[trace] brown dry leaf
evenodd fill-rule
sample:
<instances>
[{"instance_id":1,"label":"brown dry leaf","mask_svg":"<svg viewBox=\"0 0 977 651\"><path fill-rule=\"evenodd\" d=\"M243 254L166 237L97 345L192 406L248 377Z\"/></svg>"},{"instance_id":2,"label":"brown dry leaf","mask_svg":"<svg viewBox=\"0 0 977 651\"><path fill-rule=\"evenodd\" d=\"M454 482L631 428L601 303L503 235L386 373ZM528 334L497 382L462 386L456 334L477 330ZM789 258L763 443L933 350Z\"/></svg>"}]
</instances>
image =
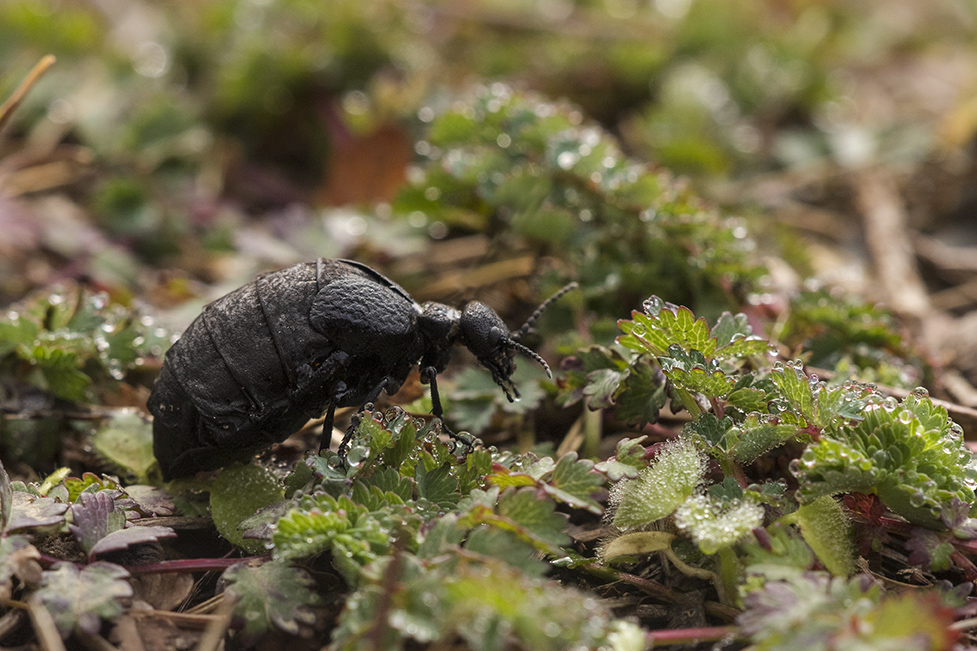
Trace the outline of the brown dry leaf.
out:
<instances>
[{"instance_id":1,"label":"brown dry leaf","mask_svg":"<svg viewBox=\"0 0 977 651\"><path fill-rule=\"evenodd\" d=\"M365 135L354 135L336 143L332 151L324 185L318 196L319 201L327 205L340 205L391 201L405 179L406 169L411 157L411 145L408 136L403 129L396 125L386 124Z\"/></svg>"}]
</instances>

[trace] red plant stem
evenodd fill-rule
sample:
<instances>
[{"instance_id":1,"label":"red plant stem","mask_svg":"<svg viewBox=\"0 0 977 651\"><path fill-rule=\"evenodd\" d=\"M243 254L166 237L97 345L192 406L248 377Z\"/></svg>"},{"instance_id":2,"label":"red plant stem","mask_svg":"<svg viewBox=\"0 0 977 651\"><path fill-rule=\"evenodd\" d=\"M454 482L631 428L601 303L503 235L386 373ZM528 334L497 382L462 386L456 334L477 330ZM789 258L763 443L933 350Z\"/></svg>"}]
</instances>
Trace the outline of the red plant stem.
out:
<instances>
[{"instance_id":1,"label":"red plant stem","mask_svg":"<svg viewBox=\"0 0 977 651\"><path fill-rule=\"evenodd\" d=\"M716 626L714 627L705 627L651 631L647 632L645 637L652 645L683 644L692 644L705 641L718 641L737 634L739 627L731 626Z\"/></svg>"},{"instance_id":2,"label":"red plant stem","mask_svg":"<svg viewBox=\"0 0 977 651\"><path fill-rule=\"evenodd\" d=\"M222 570L239 562L252 563L263 563L269 561L271 556L254 556L239 558L210 558L170 560L151 563L121 566L132 575L138 575L156 573L184 573L204 571ZM49 567L55 564L68 561L51 556L42 554L39 560L44 567ZM87 563L73 563L78 567L84 567Z\"/></svg>"}]
</instances>

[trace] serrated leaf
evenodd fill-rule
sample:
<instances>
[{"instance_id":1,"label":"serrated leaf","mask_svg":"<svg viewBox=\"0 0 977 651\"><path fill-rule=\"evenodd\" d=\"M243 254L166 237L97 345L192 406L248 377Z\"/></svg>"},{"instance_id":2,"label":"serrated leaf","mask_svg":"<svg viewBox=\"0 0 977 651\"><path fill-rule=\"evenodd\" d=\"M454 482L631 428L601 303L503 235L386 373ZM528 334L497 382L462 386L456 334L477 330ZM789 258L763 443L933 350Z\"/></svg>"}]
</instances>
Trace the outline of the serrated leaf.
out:
<instances>
[{"instance_id":1,"label":"serrated leaf","mask_svg":"<svg viewBox=\"0 0 977 651\"><path fill-rule=\"evenodd\" d=\"M226 593L236 600L234 612L242 618L244 625L243 634L250 636L266 632L275 627L291 635L298 635L301 625L311 625L316 621L312 608L322 602L321 596L313 589L314 581L305 571L282 561L271 561L255 567L244 563L234 564L225 571L221 578L226 584Z\"/></svg>"},{"instance_id":2,"label":"serrated leaf","mask_svg":"<svg viewBox=\"0 0 977 651\"><path fill-rule=\"evenodd\" d=\"M807 423L813 425L815 421L814 400L810 380L803 372L799 366L788 364L776 366L771 372L771 378L790 405Z\"/></svg>"},{"instance_id":3,"label":"serrated leaf","mask_svg":"<svg viewBox=\"0 0 977 651\"><path fill-rule=\"evenodd\" d=\"M467 528L460 526L458 515L454 513L450 513L434 521L434 526L425 532L417 553L419 558L427 560L433 559L448 550L459 546L465 539Z\"/></svg>"},{"instance_id":4,"label":"serrated leaf","mask_svg":"<svg viewBox=\"0 0 977 651\"><path fill-rule=\"evenodd\" d=\"M613 405L615 396L623 382L627 377L627 373L609 369L602 369L591 372L587 377L587 383L582 392L587 398L587 407L592 410L604 409Z\"/></svg>"},{"instance_id":5,"label":"serrated leaf","mask_svg":"<svg viewBox=\"0 0 977 651\"><path fill-rule=\"evenodd\" d=\"M723 450L727 450L726 434L732 427L732 419L726 416L720 421L714 414L708 413L704 413L698 420L688 424L686 427L686 431L696 436L709 446Z\"/></svg>"},{"instance_id":6,"label":"serrated leaf","mask_svg":"<svg viewBox=\"0 0 977 651\"><path fill-rule=\"evenodd\" d=\"M632 350L657 357L664 355L670 346L677 346L685 351L698 351L708 359L715 353L716 341L711 336L704 318L696 319L693 313L688 308L661 302L656 296L645 303L647 311L653 302L655 308L644 314L637 312L632 313L632 321L621 320L618 325L625 334L617 339L618 343Z\"/></svg>"},{"instance_id":7,"label":"serrated leaf","mask_svg":"<svg viewBox=\"0 0 977 651\"><path fill-rule=\"evenodd\" d=\"M776 417L763 417L759 414L752 413L744 421L729 430L730 435L735 437L736 442L729 451L737 463L746 464L751 463L761 455L792 439L799 432L796 425L780 423Z\"/></svg>"},{"instance_id":8,"label":"serrated leaf","mask_svg":"<svg viewBox=\"0 0 977 651\"><path fill-rule=\"evenodd\" d=\"M498 502L497 511L499 515L516 523L534 538L555 547L568 544L570 539L564 532L566 525L566 516L555 511L555 503L547 499L542 499L532 487L515 490L509 490L502 494Z\"/></svg>"},{"instance_id":9,"label":"serrated leaf","mask_svg":"<svg viewBox=\"0 0 977 651\"><path fill-rule=\"evenodd\" d=\"M603 510L601 506L593 497L603 486L605 477L594 471L595 463L585 459L578 459L577 452L570 452L562 457L557 463L552 476L548 482L543 483L542 487L545 492L560 501L576 508L582 508L599 515Z\"/></svg>"},{"instance_id":10,"label":"serrated leaf","mask_svg":"<svg viewBox=\"0 0 977 651\"><path fill-rule=\"evenodd\" d=\"M71 563L57 563L43 573L41 586L36 594L51 614L62 637L66 637L76 629L93 636L100 631L102 620L113 620L125 612L133 595L133 590L127 579L131 578L127 571L115 564L98 561L90 564L80 569Z\"/></svg>"},{"instance_id":11,"label":"serrated leaf","mask_svg":"<svg viewBox=\"0 0 977 651\"><path fill-rule=\"evenodd\" d=\"M756 411L761 412L766 411L768 399L768 394L762 390L750 387L733 389L725 398L726 404L747 413Z\"/></svg>"},{"instance_id":12,"label":"serrated leaf","mask_svg":"<svg viewBox=\"0 0 977 651\"><path fill-rule=\"evenodd\" d=\"M458 479L452 474L451 469L448 465L443 465L428 472L423 465L419 465L416 472L415 479L417 484L419 497L424 498L446 510L457 504L461 497L458 489L459 485Z\"/></svg>"},{"instance_id":13,"label":"serrated leaf","mask_svg":"<svg viewBox=\"0 0 977 651\"><path fill-rule=\"evenodd\" d=\"M952 557L956 550L943 536L927 529L915 527L910 538L906 543L906 549L910 552L908 556L908 562L913 565L922 567L924 570L936 572L949 570L952 565Z\"/></svg>"},{"instance_id":14,"label":"serrated leaf","mask_svg":"<svg viewBox=\"0 0 977 651\"><path fill-rule=\"evenodd\" d=\"M512 532L484 525L471 531L465 541L464 547L468 551L496 558L514 567L518 568L529 576L542 576L547 570L549 566L539 558L538 550L532 545L520 539Z\"/></svg>"},{"instance_id":15,"label":"serrated leaf","mask_svg":"<svg viewBox=\"0 0 977 651\"><path fill-rule=\"evenodd\" d=\"M617 416L628 423L640 428L649 423L657 422L658 416L667 401L667 394L663 375L657 372L651 365L643 363L636 363L631 369L624 382L623 390L619 392L615 399L617 403Z\"/></svg>"},{"instance_id":16,"label":"serrated leaf","mask_svg":"<svg viewBox=\"0 0 977 651\"><path fill-rule=\"evenodd\" d=\"M717 348L720 349L728 345L736 339L752 336L753 331L746 315L741 313L734 316L727 311L722 313L710 331L711 336L716 339Z\"/></svg>"},{"instance_id":17,"label":"serrated leaf","mask_svg":"<svg viewBox=\"0 0 977 651\"><path fill-rule=\"evenodd\" d=\"M98 542L110 533L124 529L126 522L125 514L121 509L117 509L114 499L105 491L95 493L82 493L79 497L79 502L71 506L72 522L68 527L84 551L91 557L93 549Z\"/></svg>"},{"instance_id":18,"label":"serrated leaf","mask_svg":"<svg viewBox=\"0 0 977 651\"><path fill-rule=\"evenodd\" d=\"M278 481L268 470L256 465L226 467L222 470L211 486L210 499L211 511L215 526L222 536L233 544L253 554L265 552L263 541L243 538L243 533L239 528L242 522L260 509L284 498L284 490Z\"/></svg>"}]
</instances>

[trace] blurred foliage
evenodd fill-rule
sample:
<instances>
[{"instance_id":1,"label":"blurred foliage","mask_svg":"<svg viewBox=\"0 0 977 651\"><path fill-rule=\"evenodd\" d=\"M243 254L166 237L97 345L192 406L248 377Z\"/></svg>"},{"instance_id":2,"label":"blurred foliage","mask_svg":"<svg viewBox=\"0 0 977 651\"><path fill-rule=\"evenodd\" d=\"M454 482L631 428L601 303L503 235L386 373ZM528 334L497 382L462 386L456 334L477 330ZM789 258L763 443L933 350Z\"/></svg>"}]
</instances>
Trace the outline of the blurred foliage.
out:
<instances>
[{"instance_id":1,"label":"blurred foliage","mask_svg":"<svg viewBox=\"0 0 977 651\"><path fill-rule=\"evenodd\" d=\"M93 400L97 394L113 390L117 382L145 363L147 358L160 358L169 344L168 333L153 324L153 319L111 302L104 293L94 293L82 286L37 296L7 310L0 324L0 384L8 400L29 385L67 401L82 402Z\"/></svg>"},{"instance_id":2,"label":"blurred foliage","mask_svg":"<svg viewBox=\"0 0 977 651\"><path fill-rule=\"evenodd\" d=\"M488 232L504 242L518 235L532 243L539 254L557 258L567 267L563 273L581 282L589 307L604 315L621 314L653 290L711 313L741 302L743 293L753 287L763 272L751 258L752 246L742 225L723 218L665 173L624 157L614 139L597 125L587 123L577 108L518 93L500 83L479 89L471 100L453 104L449 110L433 119L426 138L415 146L423 154L421 164L410 173L410 183L393 204L394 211L418 222L435 222L450 232Z\"/></svg>"}]
</instances>

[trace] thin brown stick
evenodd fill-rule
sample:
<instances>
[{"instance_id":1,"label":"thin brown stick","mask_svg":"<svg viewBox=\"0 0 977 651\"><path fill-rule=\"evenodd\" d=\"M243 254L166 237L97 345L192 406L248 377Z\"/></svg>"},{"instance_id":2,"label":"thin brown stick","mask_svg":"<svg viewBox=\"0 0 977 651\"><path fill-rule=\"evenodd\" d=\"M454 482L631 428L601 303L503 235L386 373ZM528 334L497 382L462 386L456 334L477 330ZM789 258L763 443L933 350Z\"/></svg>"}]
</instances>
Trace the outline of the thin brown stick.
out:
<instances>
[{"instance_id":1,"label":"thin brown stick","mask_svg":"<svg viewBox=\"0 0 977 651\"><path fill-rule=\"evenodd\" d=\"M0 132L4 127L17 107L20 105L31 89L55 62L56 58L52 55L46 55L38 62L9 98L0 106Z\"/></svg>"},{"instance_id":2,"label":"thin brown stick","mask_svg":"<svg viewBox=\"0 0 977 651\"><path fill-rule=\"evenodd\" d=\"M36 595L28 599L28 611L32 625L40 647L44 651L65 651L65 647L51 614Z\"/></svg>"}]
</instances>

